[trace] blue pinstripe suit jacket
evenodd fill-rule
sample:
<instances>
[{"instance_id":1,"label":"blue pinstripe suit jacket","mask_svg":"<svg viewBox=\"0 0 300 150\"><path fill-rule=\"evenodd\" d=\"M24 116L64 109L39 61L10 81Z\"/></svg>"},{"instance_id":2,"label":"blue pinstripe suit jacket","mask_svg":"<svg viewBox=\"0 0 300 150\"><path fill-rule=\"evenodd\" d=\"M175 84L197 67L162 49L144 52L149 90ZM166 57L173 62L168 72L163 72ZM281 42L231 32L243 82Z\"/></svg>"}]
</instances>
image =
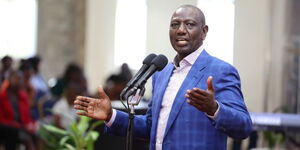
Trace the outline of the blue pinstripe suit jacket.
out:
<instances>
[{"instance_id":1,"label":"blue pinstripe suit jacket","mask_svg":"<svg viewBox=\"0 0 300 150\"><path fill-rule=\"evenodd\" d=\"M183 82L175 98L166 127L163 144L163 150L225 150L226 148L227 136L237 139L242 139L247 137L251 133L252 123L250 117L244 102L240 86L240 80L237 70L229 64L223 61L211 56L204 50L199 56L189 72L186 78ZM152 100L150 101L149 108L146 115L136 116L134 122L134 133L136 137L150 139L150 150L154 150L158 118L160 110L162 99L167 86L174 67L172 64L168 64L161 72L156 73L153 77L153 83ZM185 94L187 90L196 87L203 89L207 89L207 85L206 81L209 76L213 76L213 83L215 90L215 98L219 104L219 113L216 119L212 120L203 113L186 102ZM128 122L128 114L118 111L117 112L116 119L110 128L107 127L107 131L116 135L125 136Z\"/></svg>"}]
</instances>

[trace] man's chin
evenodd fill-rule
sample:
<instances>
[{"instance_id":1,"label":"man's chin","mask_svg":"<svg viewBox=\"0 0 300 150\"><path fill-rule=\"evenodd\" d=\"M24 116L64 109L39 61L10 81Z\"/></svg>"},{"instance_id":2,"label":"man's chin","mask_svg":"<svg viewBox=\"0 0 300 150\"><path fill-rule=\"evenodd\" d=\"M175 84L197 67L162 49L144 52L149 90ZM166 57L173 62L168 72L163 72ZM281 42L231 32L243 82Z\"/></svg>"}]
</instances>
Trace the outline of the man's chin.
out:
<instances>
[{"instance_id":1,"label":"man's chin","mask_svg":"<svg viewBox=\"0 0 300 150\"><path fill-rule=\"evenodd\" d=\"M191 50L189 48L185 47L177 47L176 52L179 54L189 54Z\"/></svg>"}]
</instances>

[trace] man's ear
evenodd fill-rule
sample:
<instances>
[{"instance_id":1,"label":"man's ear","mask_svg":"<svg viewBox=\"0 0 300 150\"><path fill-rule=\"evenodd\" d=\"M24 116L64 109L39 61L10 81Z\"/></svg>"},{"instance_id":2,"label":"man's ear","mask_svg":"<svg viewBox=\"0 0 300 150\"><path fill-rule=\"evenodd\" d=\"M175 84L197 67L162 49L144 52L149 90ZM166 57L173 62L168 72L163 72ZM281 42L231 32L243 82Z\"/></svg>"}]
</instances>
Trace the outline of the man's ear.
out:
<instances>
[{"instance_id":1,"label":"man's ear","mask_svg":"<svg viewBox=\"0 0 300 150\"><path fill-rule=\"evenodd\" d=\"M201 40L205 40L208 30L208 26L206 24L202 29L202 33L203 33L201 38L203 39Z\"/></svg>"}]
</instances>

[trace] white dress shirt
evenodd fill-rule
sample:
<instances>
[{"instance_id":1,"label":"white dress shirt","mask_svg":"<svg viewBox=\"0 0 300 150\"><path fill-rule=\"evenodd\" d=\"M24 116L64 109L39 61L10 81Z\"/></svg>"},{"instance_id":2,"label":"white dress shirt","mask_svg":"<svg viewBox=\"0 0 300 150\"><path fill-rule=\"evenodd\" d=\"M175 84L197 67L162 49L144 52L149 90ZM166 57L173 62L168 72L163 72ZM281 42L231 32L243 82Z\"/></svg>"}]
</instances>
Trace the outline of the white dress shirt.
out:
<instances>
[{"instance_id":1,"label":"white dress shirt","mask_svg":"<svg viewBox=\"0 0 300 150\"><path fill-rule=\"evenodd\" d=\"M173 63L175 67L171 76L167 87L162 100L161 109L158 120L158 122L156 134L156 142L155 149L158 150L162 150L162 145L164 137L164 135L167 123L169 116L173 103L178 91L187 75L193 65L200 54L203 50L203 49L202 45L200 48L184 58L184 59L179 62L179 66L176 66L174 61ZM107 126L111 126L113 123L115 119L116 115L116 111L114 110L111 118L109 122L106 123ZM219 110L219 105L218 108L213 117L208 115L207 116L213 119L215 119L217 115Z\"/></svg>"}]
</instances>

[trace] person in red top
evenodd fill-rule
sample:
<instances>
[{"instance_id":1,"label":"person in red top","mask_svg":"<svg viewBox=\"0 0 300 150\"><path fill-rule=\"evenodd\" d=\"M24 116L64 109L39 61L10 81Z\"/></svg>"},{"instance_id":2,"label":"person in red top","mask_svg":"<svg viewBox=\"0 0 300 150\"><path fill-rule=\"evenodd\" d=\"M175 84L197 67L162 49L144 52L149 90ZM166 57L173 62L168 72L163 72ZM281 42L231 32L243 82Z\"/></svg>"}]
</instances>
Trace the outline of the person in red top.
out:
<instances>
[{"instance_id":1,"label":"person in red top","mask_svg":"<svg viewBox=\"0 0 300 150\"><path fill-rule=\"evenodd\" d=\"M0 94L0 129L1 141L4 145L7 150L15 150L19 143L24 143L27 149L34 149L32 142L32 136L34 132L34 125L30 113L30 107L28 101L28 97L25 91L22 87L22 76L17 72L13 71L10 75L8 79L8 84L7 88L1 89Z\"/></svg>"}]
</instances>

